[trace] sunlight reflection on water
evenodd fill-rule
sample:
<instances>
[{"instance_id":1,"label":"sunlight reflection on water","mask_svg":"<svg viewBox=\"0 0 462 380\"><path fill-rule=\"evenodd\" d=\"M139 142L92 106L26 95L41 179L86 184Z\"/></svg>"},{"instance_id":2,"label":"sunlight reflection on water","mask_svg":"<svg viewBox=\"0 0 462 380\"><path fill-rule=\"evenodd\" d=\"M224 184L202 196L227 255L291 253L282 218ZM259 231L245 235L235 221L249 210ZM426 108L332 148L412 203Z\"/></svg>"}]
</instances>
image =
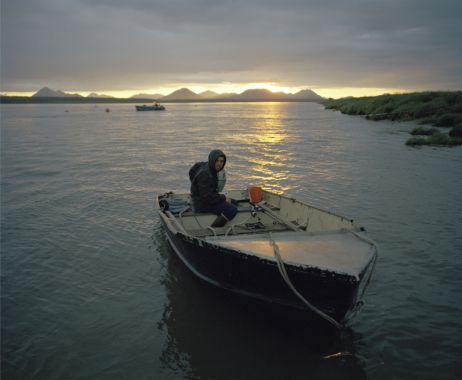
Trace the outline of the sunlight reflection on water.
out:
<instances>
[{"instance_id":1,"label":"sunlight reflection on water","mask_svg":"<svg viewBox=\"0 0 462 380\"><path fill-rule=\"evenodd\" d=\"M253 113L247 115L245 125L224 136L224 140L228 140L231 144L235 144L241 148L234 161L230 160L229 169L241 173L237 178L250 184L260 184L265 188L282 192L289 188L282 184L288 177L291 168L296 167L292 161L293 153L290 149L290 144L293 137L288 131L284 121L289 115L286 107L279 103L263 103L252 105Z\"/></svg>"}]
</instances>

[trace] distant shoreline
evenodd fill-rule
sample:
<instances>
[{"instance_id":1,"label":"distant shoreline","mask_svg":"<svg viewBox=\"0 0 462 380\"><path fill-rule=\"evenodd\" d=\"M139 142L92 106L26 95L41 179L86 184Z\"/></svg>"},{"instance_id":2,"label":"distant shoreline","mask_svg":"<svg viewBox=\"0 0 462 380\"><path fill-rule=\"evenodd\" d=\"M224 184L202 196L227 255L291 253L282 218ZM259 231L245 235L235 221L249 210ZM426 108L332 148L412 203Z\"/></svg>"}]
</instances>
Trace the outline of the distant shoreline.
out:
<instances>
[{"instance_id":1,"label":"distant shoreline","mask_svg":"<svg viewBox=\"0 0 462 380\"><path fill-rule=\"evenodd\" d=\"M0 96L0 104L104 104L125 103L129 104L140 103L152 103L156 101L160 103L229 103L252 102L284 102L288 103L299 102L306 102L323 103L319 100L287 99L233 99L221 98L211 99L195 99L173 100L140 99L124 98L102 98L58 97L31 97L9 96Z\"/></svg>"},{"instance_id":2,"label":"distant shoreline","mask_svg":"<svg viewBox=\"0 0 462 380\"><path fill-rule=\"evenodd\" d=\"M370 120L414 121L419 124L429 124L441 128L452 128L448 133L437 128L428 129L420 127L414 129L411 134L415 136L407 140L406 144L410 146L429 145L451 146L462 145L462 91L440 91L438 92L427 92L403 94L387 94L373 97L347 98L334 100L330 99L323 103L326 109L337 110L344 114L362 116Z\"/></svg>"},{"instance_id":3,"label":"distant shoreline","mask_svg":"<svg viewBox=\"0 0 462 380\"><path fill-rule=\"evenodd\" d=\"M401 94L387 94L369 97L330 99L323 102L326 109L337 110L344 114L362 116L368 119L377 121L382 120L405 121L415 120L422 124L432 124L439 127L450 127L462 121L462 91L430 91ZM452 123L447 124L444 120L449 119L449 115L453 116L451 119Z\"/></svg>"}]
</instances>

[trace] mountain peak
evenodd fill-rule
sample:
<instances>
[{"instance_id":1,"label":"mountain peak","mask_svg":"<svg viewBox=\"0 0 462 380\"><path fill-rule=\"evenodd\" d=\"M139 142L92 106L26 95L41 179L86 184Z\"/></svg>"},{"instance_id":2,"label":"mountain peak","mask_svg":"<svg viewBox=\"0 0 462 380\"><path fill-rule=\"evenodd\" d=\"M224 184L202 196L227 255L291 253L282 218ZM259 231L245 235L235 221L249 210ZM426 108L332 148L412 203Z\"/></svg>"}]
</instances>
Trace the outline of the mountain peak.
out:
<instances>
[{"instance_id":1,"label":"mountain peak","mask_svg":"<svg viewBox=\"0 0 462 380\"><path fill-rule=\"evenodd\" d=\"M48 87L43 87L35 93L32 97L55 97L59 96L57 92L53 90Z\"/></svg>"},{"instance_id":2,"label":"mountain peak","mask_svg":"<svg viewBox=\"0 0 462 380\"><path fill-rule=\"evenodd\" d=\"M201 99L201 96L186 88L182 88L180 89L175 91L168 95L163 97L162 100L190 100Z\"/></svg>"},{"instance_id":3,"label":"mountain peak","mask_svg":"<svg viewBox=\"0 0 462 380\"><path fill-rule=\"evenodd\" d=\"M48 87L43 87L43 88L36 92L32 97L82 97L81 95L77 94L69 94L59 90L53 90Z\"/></svg>"},{"instance_id":4,"label":"mountain peak","mask_svg":"<svg viewBox=\"0 0 462 380\"><path fill-rule=\"evenodd\" d=\"M233 99L240 100L256 100L254 101L263 100L283 100L290 96L282 92L273 92L267 89L248 89L238 95L234 96L233 95Z\"/></svg>"},{"instance_id":5,"label":"mountain peak","mask_svg":"<svg viewBox=\"0 0 462 380\"><path fill-rule=\"evenodd\" d=\"M292 95L292 98L295 99L307 99L316 101L320 101L324 99L319 95L310 89L304 89Z\"/></svg>"},{"instance_id":6,"label":"mountain peak","mask_svg":"<svg viewBox=\"0 0 462 380\"><path fill-rule=\"evenodd\" d=\"M140 94L136 94L130 97L133 99L147 99L156 100L161 98L164 96L161 94L154 94L138 93Z\"/></svg>"},{"instance_id":7,"label":"mountain peak","mask_svg":"<svg viewBox=\"0 0 462 380\"><path fill-rule=\"evenodd\" d=\"M87 98L114 98L113 96L102 94L98 94L93 92L88 95L87 94Z\"/></svg>"},{"instance_id":8,"label":"mountain peak","mask_svg":"<svg viewBox=\"0 0 462 380\"><path fill-rule=\"evenodd\" d=\"M208 91L201 92L199 95L203 98L207 99L208 98L215 98L221 95L213 91L207 90Z\"/></svg>"}]
</instances>

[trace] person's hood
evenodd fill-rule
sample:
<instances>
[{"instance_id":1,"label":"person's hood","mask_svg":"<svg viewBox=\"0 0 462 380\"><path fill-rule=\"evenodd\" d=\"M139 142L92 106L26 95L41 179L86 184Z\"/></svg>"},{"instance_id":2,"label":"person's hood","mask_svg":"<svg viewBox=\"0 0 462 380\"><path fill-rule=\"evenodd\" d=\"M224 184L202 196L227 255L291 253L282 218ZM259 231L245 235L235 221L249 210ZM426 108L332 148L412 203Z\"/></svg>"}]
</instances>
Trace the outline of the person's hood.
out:
<instances>
[{"instance_id":1,"label":"person's hood","mask_svg":"<svg viewBox=\"0 0 462 380\"><path fill-rule=\"evenodd\" d=\"M208 162L209 167L214 173L215 171L215 164L216 160L220 157L223 157L224 159L224 163L223 168L225 167L226 163L226 155L220 150L213 150L209 153Z\"/></svg>"}]
</instances>

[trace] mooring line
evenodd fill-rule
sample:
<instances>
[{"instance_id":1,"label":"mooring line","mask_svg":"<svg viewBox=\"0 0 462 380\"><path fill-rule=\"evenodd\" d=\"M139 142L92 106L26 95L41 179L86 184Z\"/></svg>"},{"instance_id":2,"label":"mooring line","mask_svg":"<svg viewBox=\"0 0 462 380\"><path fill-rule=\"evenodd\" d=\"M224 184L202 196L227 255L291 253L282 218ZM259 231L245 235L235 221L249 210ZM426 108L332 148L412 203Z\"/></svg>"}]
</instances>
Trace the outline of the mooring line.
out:
<instances>
[{"instance_id":1,"label":"mooring line","mask_svg":"<svg viewBox=\"0 0 462 380\"><path fill-rule=\"evenodd\" d=\"M291 281L285 267L285 265L280 254L280 251L278 246L273 238L271 233L269 233L270 240L270 244L272 245L276 259L278 268L281 275L284 280L289 287L293 292L308 308L340 330L344 327L333 318L328 315L313 305L300 294Z\"/></svg>"}]
</instances>

